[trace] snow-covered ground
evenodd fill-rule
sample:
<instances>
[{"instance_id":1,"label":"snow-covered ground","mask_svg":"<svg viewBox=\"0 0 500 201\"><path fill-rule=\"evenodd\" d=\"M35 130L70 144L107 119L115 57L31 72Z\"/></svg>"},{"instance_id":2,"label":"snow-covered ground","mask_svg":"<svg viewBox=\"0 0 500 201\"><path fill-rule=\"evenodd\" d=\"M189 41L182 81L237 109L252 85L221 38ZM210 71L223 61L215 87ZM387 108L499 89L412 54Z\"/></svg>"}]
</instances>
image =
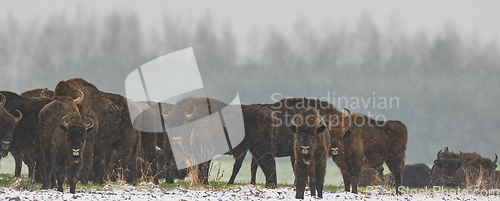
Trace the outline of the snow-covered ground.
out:
<instances>
[{"instance_id":1,"label":"snow-covered ground","mask_svg":"<svg viewBox=\"0 0 500 201\"><path fill-rule=\"evenodd\" d=\"M64 194L55 190L39 190L35 191L19 190L15 186L8 188L6 187L0 188L0 200L101 200L239 200L295 200L295 192L293 188L289 188L267 189L252 185L242 186L237 186L224 190L189 190L178 187L172 190L164 190L152 184L143 184L136 187L121 183L122 184L112 184L106 185L102 190L90 189L78 189L76 194L69 193L69 189L65 189ZM325 192L322 200L441 200L500 200L500 195L488 195L490 196L474 195L473 193L463 194L435 192L424 192L413 194L409 193L404 195L398 196L390 195L388 190L384 189L378 189L364 193L356 194L341 192L331 193ZM304 200L315 200L320 199L311 197L308 191L306 191Z\"/></svg>"}]
</instances>

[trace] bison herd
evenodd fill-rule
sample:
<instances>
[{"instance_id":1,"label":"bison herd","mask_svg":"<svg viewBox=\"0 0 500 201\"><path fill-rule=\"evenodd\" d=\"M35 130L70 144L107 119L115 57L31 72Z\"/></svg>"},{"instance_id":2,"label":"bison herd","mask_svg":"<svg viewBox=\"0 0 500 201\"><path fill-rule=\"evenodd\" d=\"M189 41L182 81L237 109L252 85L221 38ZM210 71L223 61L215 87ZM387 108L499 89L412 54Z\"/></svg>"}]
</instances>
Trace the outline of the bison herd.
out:
<instances>
[{"instance_id":1,"label":"bison herd","mask_svg":"<svg viewBox=\"0 0 500 201\"><path fill-rule=\"evenodd\" d=\"M6 91L0 91L0 136L1 144L0 157L5 157L9 151L15 159L15 176L20 176L22 161L28 166L30 177L43 184L43 188L55 188L63 192L63 182L68 181L71 193L75 193L76 182L86 184L90 181L100 184L108 180L122 179L133 184L143 179L157 182L164 177L167 183L173 183L174 179L187 177L187 169L178 170L174 156L173 144L188 148L190 139L177 136L169 136L167 132L137 131L137 125L154 127L154 122L164 122L164 126L177 126L197 121L208 121L206 117L229 106L228 104L214 99L188 97L173 104L145 102L135 102L120 95L100 91L95 86L80 78L75 78L57 83L54 91L43 89L30 90L19 95ZM473 153L455 153L446 149L439 152L432 168L424 164L405 165L404 161L408 136L406 127L401 121L377 121L365 115L340 111L328 102L306 98L286 98L272 104L241 105L245 134L240 144L229 145L230 151L224 154L232 155L235 161L229 184L233 183L247 152L252 153L251 183L255 183L256 170L259 166L265 175L267 187L277 187L277 181L275 157L290 157L295 176L296 198L303 198L307 183L313 196L322 197L327 161L331 157L342 173L345 190L357 193L358 186L376 185L389 181L396 187L396 193L400 195L399 186L421 187L435 185L462 187L467 181L499 177L496 168L497 156L492 160ZM196 172L198 182L207 183L211 159L188 169ZM213 143L207 143L206 147L194 147L209 152L217 147L208 146L220 141L226 141L215 136L208 136ZM383 176L384 162L392 173ZM211 127L204 126L196 129L205 131L210 135ZM161 109L153 109L152 104L159 105ZM131 120L131 113L138 117ZM231 129L225 126L224 130Z\"/></svg>"}]
</instances>

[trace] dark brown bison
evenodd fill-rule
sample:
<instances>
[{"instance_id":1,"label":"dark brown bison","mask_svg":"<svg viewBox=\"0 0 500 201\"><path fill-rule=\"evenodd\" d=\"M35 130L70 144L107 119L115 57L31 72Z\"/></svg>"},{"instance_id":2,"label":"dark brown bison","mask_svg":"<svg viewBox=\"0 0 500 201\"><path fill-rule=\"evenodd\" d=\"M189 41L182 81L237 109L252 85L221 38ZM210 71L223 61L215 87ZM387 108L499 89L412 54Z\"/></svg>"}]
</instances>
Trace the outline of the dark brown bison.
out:
<instances>
[{"instance_id":1,"label":"dark brown bison","mask_svg":"<svg viewBox=\"0 0 500 201\"><path fill-rule=\"evenodd\" d=\"M20 95L24 97L33 97L48 98L52 98L54 95L54 91L50 90L46 88L39 88L37 89L29 90L22 93Z\"/></svg>"},{"instance_id":2,"label":"dark brown bison","mask_svg":"<svg viewBox=\"0 0 500 201\"><path fill-rule=\"evenodd\" d=\"M463 167L463 161L464 157L462 152L460 152L460 158L450 157L446 155L441 154L442 150L440 150L437 155L437 159L434 162L431 175L431 184L434 186L446 186L455 187L461 185L456 183L454 178L457 171ZM473 167L477 169L474 164L468 167Z\"/></svg>"},{"instance_id":3,"label":"dark brown bison","mask_svg":"<svg viewBox=\"0 0 500 201\"><path fill-rule=\"evenodd\" d=\"M396 187L396 192L400 195L398 188L402 183L402 178L407 140L407 130L405 125L399 121L377 121L361 114L352 114L347 110L349 114L331 120L331 128L332 141L337 141L340 146L340 151L339 158L336 164L340 169L344 178L345 191L349 191L352 184L352 192L357 194L357 187L359 184L359 175L363 166L374 167L380 167L385 162L393 175L394 175Z\"/></svg>"},{"instance_id":4,"label":"dark brown bison","mask_svg":"<svg viewBox=\"0 0 500 201\"><path fill-rule=\"evenodd\" d=\"M481 157L480 155L474 152L470 153L456 153L452 151L449 151L448 147L445 147L444 152L442 150L438 152L438 158L436 159L431 171L431 184L434 185L461 186L465 185L465 175L469 175L467 177L468 180L474 180L479 177L479 173L483 172L483 178L485 179L491 175L492 171L496 169L496 163L498 159L497 155L495 153L495 160L491 162L491 159ZM443 170L443 166L438 163L444 160L449 163L453 163L453 165L449 166ZM457 175L450 175L454 168ZM462 158L459 164L458 159ZM460 168L455 166L460 165Z\"/></svg>"},{"instance_id":5,"label":"dark brown bison","mask_svg":"<svg viewBox=\"0 0 500 201\"><path fill-rule=\"evenodd\" d=\"M479 169L480 169L480 167L483 162L483 158L478 154L474 152L470 153L462 153L462 156L460 153L456 153L452 151L449 151L448 147L445 147L444 152L441 152L440 155L441 158L453 158L457 159L461 157L462 157L462 165L466 167L471 166L473 166Z\"/></svg>"},{"instance_id":6,"label":"dark brown bison","mask_svg":"<svg viewBox=\"0 0 500 201\"><path fill-rule=\"evenodd\" d=\"M407 187L416 188L420 188L428 186L430 186L430 177L431 169L426 165L422 163L419 163L415 164L405 165L405 167L403 175L402 186ZM391 186L394 186L394 178L391 173L384 175L383 179L385 183Z\"/></svg>"},{"instance_id":7,"label":"dark brown bison","mask_svg":"<svg viewBox=\"0 0 500 201\"><path fill-rule=\"evenodd\" d=\"M56 100L45 106L39 113L39 125L45 164L45 175L43 185L44 188L51 188L55 186L55 181L57 178L57 190L63 192L63 184L67 176L70 187L70 192L75 193L76 184L78 180L79 173L83 165L82 156L85 152L85 146L88 132L92 130L94 123L92 119L82 117L76 105L83 100L83 92L82 96L74 100L68 97L55 97Z\"/></svg>"},{"instance_id":8,"label":"dark brown bison","mask_svg":"<svg viewBox=\"0 0 500 201\"><path fill-rule=\"evenodd\" d=\"M7 111L4 107L7 98L2 94L0 92L0 138L1 146L0 155L0 159L6 156L7 156L9 150L10 144L13 139L14 129L17 124L22 118L22 114L18 109L17 112L18 117L16 117Z\"/></svg>"},{"instance_id":9,"label":"dark brown bison","mask_svg":"<svg viewBox=\"0 0 500 201\"><path fill-rule=\"evenodd\" d=\"M360 175L360 182L359 186L366 186L381 185L382 183L381 177L379 177L379 173L376 169L369 167L362 167L362 169Z\"/></svg>"},{"instance_id":10,"label":"dark brown bison","mask_svg":"<svg viewBox=\"0 0 500 201\"><path fill-rule=\"evenodd\" d=\"M272 125L274 122L271 116L272 110L255 105L242 105L230 106L225 103L214 99L200 98L186 98L176 103L168 114L164 116L167 127L172 128L196 121L203 121L191 129L200 129L205 126L207 130L201 138L207 140L204 152L210 153L225 146L230 146L230 150L224 154L236 156L240 156L248 150L256 157L260 159L258 163L266 176L266 186L271 187L276 187L277 183L274 157L272 147L272 139L273 127L267 126L268 124ZM217 134L217 126L213 126L215 121L220 121L218 118L213 121L206 117L213 113L220 112L224 107L224 120L235 118L239 107L243 116L244 134L240 144L226 145L222 143L227 141L226 137ZM208 182L208 169L211 157L207 156L206 161L198 166L199 173L198 174L199 180L204 183ZM179 136L169 133L171 139L175 140L171 148L186 148L186 143L191 143L187 136ZM229 133L236 132L234 128L228 127L227 125L223 128ZM186 130L187 133L194 132L191 130ZM175 158L176 162L179 163L179 158Z\"/></svg>"},{"instance_id":11,"label":"dark brown bison","mask_svg":"<svg viewBox=\"0 0 500 201\"><path fill-rule=\"evenodd\" d=\"M293 148L294 132L290 129L291 124L289 123L292 116L297 114L302 110L312 107L316 108L319 112L320 116L327 120L339 115L343 115L333 105L325 101L315 99L303 98L286 98L271 104L258 104L258 105L269 108L273 111L272 116L276 123L275 126L275 131L273 135L274 146L273 148L275 157L284 157L289 156L291 161L292 167L293 168L295 162ZM256 158L252 156L251 169L251 183L255 184L258 163ZM241 166L245 155L237 157L233 169L233 173L230 182L233 181Z\"/></svg>"},{"instance_id":12,"label":"dark brown bison","mask_svg":"<svg viewBox=\"0 0 500 201\"><path fill-rule=\"evenodd\" d=\"M140 131L141 135L139 157L145 161L149 165L146 167L141 167L142 175L146 176L146 180L152 180L156 184L158 184L158 168L159 164L157 162L158 158L156 152L157 143L156 138L157 133L152 131L155 131L161 122L158 120L160 113L155 111L149 104L153 104L154 103L135 102L131 100L127 100L128 105L130 114L133 120L133 124L134 128Z\"/></svg>"},{"instance_id":13,"label":"dark brown bison","mask_svg":"<svg viewBox=\"0 0 500 201\"><path fill-rule=\"evenodd\" d=\"M79 97L79 91L83 91L85 99L77 106L82 116L89 117L94 120L94 129L87 134L86 145L83 156L84 165L80 173L80 178L83 184L87 184L92 169L94 177L92 179L95 183L102 184L107 176L106 173L105 156L112 152L113 149L117 151L117 157L119 162L118 166L123 172L124 179L128 182L133 182L137 181L139 175L137 169L137 160L139 148L140 137L140 133L134 129L130 117L126 98L120 95L100 91L95 86L80 78L76 78L65 81L60 81L55 88L55 96L68 96L74 98Z\"/></svg>"},{"instance_id":14,"label":"dark brown bison","mask_svg":"<svg viewBox=\"0 0 500 201\"><path fill-rule=\"evenodd\" d=\"M2 94L0 92L0 130L1 152L0 158L1 158L5 157L8 153L8 149L12 140L13 136L14 128L18 121L22 119L22 113L18 112L19 116L17 120L16 117L8 112L7 111L4 107L4 105L6 101L6 97Z\"/></svg>"},{"instance_id":15,"label":"dark brown bison","mask_svg":"<svg viewBox=\"0 0 500 201\"><path fill-rule=\"evenodd\" d=\"M496 153L495 155L495 159L492 161L491 159L487 158L483 158L483 160L481 164L481 168L482 168L487 171L492 171L496 170L497 166L498 157Z\"/></svg>"},{"instance_id":16,"label":"dark brown bison","mask_svg":"<svg viewBox=\"0 0 500 201\"><path fill-rule=\"evenodd\" d=\"M416 163L418 164L405 165L402 182L402 185L406 187L411 187L422 188L430 185L430 176L431 170L426 164L420 163Z\"/></svg>"},{"instance_id":17,"label":"dark brown bison","mask_svg":"<svg viewBox=\"0 0 500 201\"><path fill-rule=\"evenodd\" d=\"M15 158L15 175L13 176L19 177L21 172L23 157L33 157L25 160L26 161L35 161L27 164L32 173L31 176L35 178L35 181L40 181L41 174L33 173L37 164L43 164L43 158L41 152L41 145L39 139L40 138L38 130L38 115L41 109L47 104L53 101L52 99L40 98L22 97L15 93L6 91L1 91L0 93L6 97L6 101L4 105L5 109L12 114L16 114L18 110L23 114L23 118L18 123L14 130L13 139L10 143L9 150Z\"/></svg>"},{"instance_id":18,"label":"dark brown bison","mask_svg":"<svg viewBox=\"0 0 500 201\"><path fill-rule=\"evenodd\" d=\"M316 196L322 198L322 194L324 181L324 177L326 172L326 166L330 144L330 135L328 131L328 126L322 117L320 117L316 108L311 107L304 110L298 115L291 118L291 129L295 132L294 141L294 155L295 159L294 170L296 186L296 198L300 199L304 199L304 192L306 184L309 180L309 185L311 196Z\"/></svg>"}]
</instances>

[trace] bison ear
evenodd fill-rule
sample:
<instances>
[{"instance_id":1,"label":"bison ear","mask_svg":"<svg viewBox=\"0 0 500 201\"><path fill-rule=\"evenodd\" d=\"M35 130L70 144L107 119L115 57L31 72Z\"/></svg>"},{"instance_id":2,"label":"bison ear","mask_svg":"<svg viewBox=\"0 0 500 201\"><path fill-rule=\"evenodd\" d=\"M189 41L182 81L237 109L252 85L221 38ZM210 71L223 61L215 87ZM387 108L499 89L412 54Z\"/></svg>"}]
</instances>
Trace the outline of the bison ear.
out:
<instances>
[{"instance_id":1,"label":"bison ear","mask_svg":"<svg viewBox=\"0 0 500 201\"><path fill-rule=\"evenodd\" d=\"M439 160L434 160L434 164L438 166L440 166L440 164Z\"/></svg>"},{"instance_id":2,"label":"bison ear","mask_svg":"<svg viewBox=\"0 0 500 201\"><path fill-rule=\"evenodd\" d=\"M290 128L295 134L296 132L296 126L292 124L291 126L290 124Z\"/></svg>"},{"instance_id":3,"label":"bison ear","mask_svg":"<svg viewBox=\"0 0 500 201\"><path fill-rule=\"evenodd\" d=\"M326 128L325 124L322 124L321 127L317 128L317 134L319 134L323 132Z\"/></svg>"},{"instance_id":4,"label":"bison ear","mask_svg":"<svg viewBox=\"0 0 500 201\"><path fill-rule=\"evenodd\" d=\"M60 125L60 128L65 132L67 132L67 128L63 125Z\"/></svg>"}]
</instances>

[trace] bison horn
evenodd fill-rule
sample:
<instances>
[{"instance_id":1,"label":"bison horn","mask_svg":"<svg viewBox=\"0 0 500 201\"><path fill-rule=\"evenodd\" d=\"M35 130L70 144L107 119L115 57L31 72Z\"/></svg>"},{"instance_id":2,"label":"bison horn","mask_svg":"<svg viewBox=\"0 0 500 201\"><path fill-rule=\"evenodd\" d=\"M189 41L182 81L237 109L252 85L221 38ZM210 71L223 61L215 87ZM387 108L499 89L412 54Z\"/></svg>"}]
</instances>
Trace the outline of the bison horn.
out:
<instances>
[{"instance_id":1,"label":"bison horn","mask_svg":"<svg viewBox=\"0 0 500 201\"><path fill-rule=\"evenodd\" d=\"M496 153L495 155L495 161L494 159L493 164L496 164L498 160L498 157Z\"/></svg>"},{"instance_id":2,"label":"bison horn","mask_svg":"<svg viewBox=\"0 0 500 201\"><path fill-rule=\"evenodd\" d=\"M2 94L0 92L0 96L2 101L0 102L0 106L4 106L6 102L6 97Z\"/></svg>"},{"instance_id":3,"label":"bison horn","mask_svg":"<svg viewBox=\"0 0 500 201\"><path fill-rule=\"evenodd\" d=\"M350 116L351 114L350 110L346 109L348 108L345 108L343 109L347 111Z\"/></svg>"},{"instance_id":4,"label":"bison horn","mask_svg":"<svg viewBox=\"0 0 500 201\"><path fill-rule=\"evenodd\" d=\"M296 118L300 116L301 115L297 114L293 116L291 120L291 124L296 127L300 126L298 124L297 126L296 119Z\"/></svg>"},{"instance_id":5,"label":"bison horn","mask_svg":"<svg viewBox=\"0 0 500 201\"><path fill-rule=\"evenodd\" d=\"M92 118L88 117L87 117L90 121L90 123L89 124L85 124L86 130L88 130L94 127L94 120Z\"/></svg>"},{"instance_id":6,"label":"bison horn","mask_svg":"<svg viewBox=\"0 0 500 201\"><path fill-rule=\"evenodd\" d=\"M197 110L195 105L193 105L193 112L191 114L187 114L187 116L186 116L188 120L190 120L194 118L196 116Z\"/></svg>"},{"instance_id":7,"label":"bison horn","mask_svg":"<svg viewBox=\"0 0 500 201\"><path fill-rule=\"evenodd\" d=\"M441 149L437 154L437 159L440 159L440 154L442 151Z\"/></svg>"},{"instance_id":8,"label":"bison horn","mask_svg":"<svg viewBox=\"0 0 500 201\"><path fill-rule=\"evenodd\" d=\"M16 110L18 114L18 117L15 118L15 122L16 124L23 118L23 114L18 110Z\"/></svg>"},{"instance_id":9,"label":"bison horn","mask_svg":"<svg viewBox=\"0 0 500 201\"><path fill-rule=\"evenodd\" d=\"M449 151L448 147L445 147L444 151L446 152L444 153L448 153Z\"/></svg>"},{"instance_id":10,"label":"bison horn","mask_svg":"<svg viewBox=\"0 0 500 201\"><path fill-rule=\"evenodd\" d=\"M64 126L67 130L69 126L70 125L66 122L66 118L70 115L68 115L64 116L61 120L62 120L62 126Z\"/></svg>"},{"instance_id":11,"label":"bison horn","mask_svg":"<svg viewBox=\"0 0 500 201\"><path fill-rule=\"evenodd\" d=\"M78 90L80 95L78 95L80 96L72 101L76 104L79 104L83 101L84 97L84 93L79 89L76 90Z\"/></svg>"},{"instance_id":12,"label":"bison horn","mask_svg":"<svg viewBox=\"0 0 500 201\"><path fill-rule=\"evenodd\" d=\"M47 98L45 94L45 91L48 89L44 88L46 89L42 89L40 92L40 97L43 98Z\"/></svg>"},{"instance_id":13,"label":"bison horn","mask_svg":"<svg viewBox=\"0 0 500 201\"><path fill-rule=\"evenodd\" d=\"M459 157L458 162L462 162L463 156L463 154L460 150L460 159Z\"/></svg>"}]
</instances>

